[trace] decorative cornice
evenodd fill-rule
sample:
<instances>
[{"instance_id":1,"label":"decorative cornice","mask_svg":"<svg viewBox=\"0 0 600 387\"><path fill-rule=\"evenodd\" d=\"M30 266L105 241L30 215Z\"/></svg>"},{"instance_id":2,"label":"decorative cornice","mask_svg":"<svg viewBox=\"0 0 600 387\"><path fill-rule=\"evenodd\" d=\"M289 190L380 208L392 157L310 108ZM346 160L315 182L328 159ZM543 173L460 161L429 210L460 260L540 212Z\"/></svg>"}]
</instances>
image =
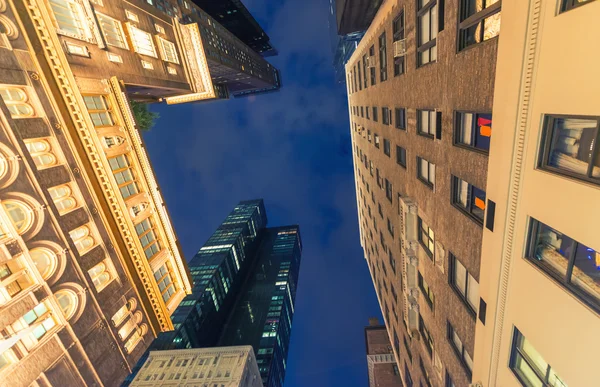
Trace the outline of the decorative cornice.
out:
<instances>
[{"instance_id":1,"label":"decorative cornice","mask_svg":"<svg viewBox=\"0 0 600 387\"><path fill-rule=\"evenodd\" d=\"M179 96L165 98L166 104L176 104L215 98L215 93L199 29L198 24L194 23L190 24L182 25L176 22L175 25L183 43L184 49L185 61L188 65L191 77L190 83L191 83L195 93L187 94Z\"/></svg>"},{"instance_id":2,"label":"decorative cornice","mask_svg":"<svg viewBox=\"0 0 600 387\"><path fill-rule=\"evenodd\" d=\"M153 309L161 331L172 330L173 326L164 302L161 297L157 295L153 286L156 282L151 277L148 263L146 259L141 257L135 246L135 241L129 229L126 219L119 203L120 198L116 196L112 188L110 177L106 172L101 155L97 152L98 147L90 133L89 128L93 128L93 124L85 108L85 104L80 94L73 74L68 63L57 35L53 33L52 22L44 4L38 4L38 0L25 0L25 4L36 31L44 53L57 85L62 95L70 116L98 180L103 189L107 201L112 211L113 216L119 228Z\"/></svg>"}]
</instances>

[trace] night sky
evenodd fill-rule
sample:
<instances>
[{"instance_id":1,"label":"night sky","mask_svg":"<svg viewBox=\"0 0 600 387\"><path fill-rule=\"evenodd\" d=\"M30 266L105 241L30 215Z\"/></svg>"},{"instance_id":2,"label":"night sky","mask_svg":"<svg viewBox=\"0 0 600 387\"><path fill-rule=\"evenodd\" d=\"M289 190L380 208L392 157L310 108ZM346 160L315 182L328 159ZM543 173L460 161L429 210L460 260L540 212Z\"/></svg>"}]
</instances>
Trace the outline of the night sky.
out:
<instances>
[{"instance_id":1,"label":"night sky","mask_svg":"<svg viewBox=\"0 0 600 387\"><path fill-rule=\"evenodd\" d=\"M381 316L366 262L363 257L359 241L346 94L344 86L334 84L327 17L329 10L329 0L242 0L269 35L280 55L267 59L280 69L283 85L280 92L224 101L174 106L158 105L151 106L161 116L154 128L144 135L152 162L186 258L190 260L239 200L265 198L269 226L299 224L304 246L286 376L286 387L367 386L367 367L363 329L370 316Z\"/></svg>"}]
</instances>

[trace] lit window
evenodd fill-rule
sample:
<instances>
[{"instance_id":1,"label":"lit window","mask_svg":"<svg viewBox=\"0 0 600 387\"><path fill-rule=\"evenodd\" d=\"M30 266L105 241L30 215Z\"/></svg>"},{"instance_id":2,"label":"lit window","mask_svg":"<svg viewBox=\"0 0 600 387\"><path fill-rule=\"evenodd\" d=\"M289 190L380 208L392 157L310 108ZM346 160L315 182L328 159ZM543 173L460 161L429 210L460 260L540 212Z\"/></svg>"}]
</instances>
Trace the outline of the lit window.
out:
<instances>
[{"instance_id":1,"label":"lit window","mask_svg":"<svg viewBox=\"0 0 600 387\"><path fill-rule=\"evenodd\" d=\"M433 230L418 216L419 232L418 238L420 243L430 258L433 258L435 249L435 235Z\"/></svg>"},{"instance_id":2,"label":"lit window","mask_svg":"<svg viewBox=\"0 0 600 387\"><path fill-rule=\"evenodd\" d=\"M452 176L452 189L453 193L452 198L452 204L468 215L479 223L483 224L486 202L486 192L480 189L455 176Z\"/></svg>"},{"instance_id":3,"label":"lit window","mask_svg":"<svg viewBox=\"0 0 600 387\"><path fill-rule=\"evenodd\" d=\"M141 60L142 67L145 69L152 70L154 69L154 67L152 63L144 60Z\"/></svg>"},{"instance_id":4,"label":"lit window","mask_svg":"<svg viewBox=\"0 0 600 387\"><path fill-rule=\"evenodd\" d=\"M501 20L501 0L461 0L460 8L459 41L459 51L471 45L485 41L499 35Z\"/></svg>"},{"instance_id":5,"label":"lit window","mask_svg":"<svg viewBox=\"0 0 600 387\"><path fill-rule=\"evenodd\" d=\"M510 367L517 377L523 386L530 387L544 386L561 387L567 387L567 385L556 373L541 355L515 326L513 333L513 340L510 361Z\"/></svg>"},{"instance_id":6,"label":"lit window","mask_svg":"<svg viewBox=\"0 0 600 387\"><path fill-rule=\"evenodd\" d=\"M156 32L163 34L165 34L165 29L161 26L157 24L154 24Z\"/></svg>"},{"instance_id":7,"label":"lit window","mask_svg":"<svg viewBox=\"0 0 600 387\"><path fill-rule=\"evenodd\" d=\"M426 137L433 138L436 136L437 124L437 113L433 110L417 110L417 133Z\"/></svg>"},{"instance_id":8,"label":"lit window","mask_svg":"<svg viewBox=\"0 0 600 387\"><path fill-rule=\"evenodd\" d=\"M168 66L167 68L167 72L172 75L177 75L177 70L175 68Z\"/></svg>"},{"instance_id":9,"label":"lit window","mask_svg":"<svg viewBox=\"0 0 600 387\"><path fill-rule=\"evenodd\" d=\"M125 348L128 353L131 353L133 350L141 340L143 336L147 333L147 327L144 323L142 326L137 328L133 335L128 339L124 345Z\"/></svg>"},{"instance_id":10,"label":"lit window","mask_svg":"<svg viewBox=\"0 0 600 387\"><path fill-rule=\"evenodd\" d=\"M432 189L434 188L435 184L435 164L432 163L422 158L417 157L417 172L418 178Z\"/></svg>"},{"instance_id":11,"label":"lit window","mask_svg":"<svg viewBox=\"0 0 600 387\"><path fill-rule=\"evenodd\" d=\"M106 259L96 265L88 271L88 273L94 285L97 292L101 291L109 284L114 280L116 276L114 268L110 259Z\"/></svg>"},{"instance_id":12,"label":"lit window","mask_svg":"<svg viewBox=\"0 0 600 387\"><path fill-rule=\"evenodd\" d=\"M67 320L71 319L75 313L77 309L78 303L78 298L75 292L67 289L63 289L56 292L55 295L57 301L60 307L63 314Z\"/></svg>"},{"instance_id":13,"label":"lit window","mask_svg":"<svg viewBox=\"0 0 600 387\"><path fill-rule=\"evenodd\" d=\"M25 314L14 323L13 322L12 327L16 332L28 330L31 326L32 330L21 338L21 341L25 346L29 350L33 349L46 334L56 326L56 322L49 311L47 307L44 303L41 303Z\"/></svg>"},{"instance_id":14,"label":"lit window","mask_svg":"<svg viewBox=\"0 0 600 387\"><path fill-rule=\"evenodd\" d=\"M121 48L128 49L128 46L125 38L124 33L121 22L117 20L105 15L100 13L96 13L98 20L105 38L107 44L113 46Z\"/></svg>"},{"instance_id":15,"label":"lit window","mask_svg":"<svg viewBox=\"0 0 600 387\"><path fill-rule=\"evenodd\" d=\"M139 189L133 173L131 163L126 155L121 155L108 159L108 161L121 194L125 200L128 197L139 192Z\"/></svg>"},{"instance_id":16,"label":"lit window","mask_svg":"<svg viewBox=\"0 0 600 387\"><path fill-rule=\"evenodd\" d=\"M160 250L160 245L157 238L153 223L151 222L150 218L146 218L135 226L136 231L145 253L146 258L149 259L153 258Z\"/></svg>"},{"instance_id":17,"label":"lit window","mask_svg":"<svg viewBox=\"0 0 600 387\"><path fill-rule=\"evenodd\" d=\"M139 20L138 16L134 13L128 10L125 10L126 16L127 19L132 21L135 22L139 22Z\"/></svg>"},{"instance_id":18,"label":"lit window","mask_svg":"<svg viewBox=\"0 0 600 387\"><path fill-rule=\"evenodd\" d=\"M437 0L418 0L417 21L417 53L418 51L417 65L420 66L437 60L437 51L436 40L439 28L438 27L438 21L439 21Z\"/></svg>"},{"instance_id":19,"label":"lit window","mask_svg":"<svg viewBox=\"0 0 600 387\"><path fill-rule=\"evenodd\" d=\"M139 53L139 54L153 57L157 57L156 51L151 34L135 27L128 23L127 26L135 52Z\"/></svg>"},{"instance_id":20,"label":"lit window","mask_svg":"<svg viewBox=\"0 0 600 387\"><path fill-rule=\"evenodd\" d=\"M71 54L85 57L89 57L90 56L88 48L86 46L66 41L65 44L67 51Z\"/></svg>"},{"instance_id":21,"label":"lit window","mask_svg":"<svg viewBox=\"0 0 600 387\"><path fill-rule=\"evenodd\" d=\"M472 358L467 351L464 344L451 324L448 321L448 338L452 347L464 366L470 379L471 373L472 375L473 362Z\"/></svg>"},{"instance_id":22,"label":"lit window","mask_svg":"<svg viewBox=\"0 0 600 387\"><path fill-rule=\"evenodd\" d=\"M28 205L23 202L16 200L9 199L1 202L10 220L18 234L21 235L25 233L30 229L33 224L33 211Z\"/></svg>"},{"instance_id":23,"label":"lit window","mask_svg":"<svg viewBox=\"0 0 600 387\"><path fill-rule=\"evenodd\" d=\"M166 304L170 300L175 293L175 286L172 280L171 275L167 267L167 264L163 264L154 274L154 276L157 282L159 289L161 292L163 299Z\"/></svg>"},{"instance_id":24,"label":"lit window","mask_svg":"<svg viewBox=\"0 0 600 387\"><path fill-rule=\"evenodd\" d=\"M17 264L16 265L14 260L4 264L0 264L0 305L3 305L12 299L24 289L28 287L30 283L28 277L24 272L24 269Z\"/></svg>"},{"instance_id":25,"label":"lit window","mask_svg":"<svg viewBox=\"0 0 600 387\"><path fill-rule=\"evenodd\" d=\"M72 196L71 188L66 185L54 187L48 189L49 192L60 215L62 215L76 208L77 204L76 200Z\"/></svg>"},{"instance_id":26,"label":"lit window","mask_svg":"<svg viewBox=\"0 0 600 387\"><path fill-rule=\"evenodd\" d=\"M0 371L4 370L3 369L11 364L17 363L19 360L12 349L8 349L4 351L4 352L0 354Z\"/></svg>"},{"instance_id":27,"label":"lit window","mask_svg":"<svg viewBox=\"0 0 600 387\"><path fill-rule=\"evenodd\" d=\"M103 127L115 125L110 111L108 103L105 97L100 95L85 95L84 99L87 109L95 127Z\"/></svg>"},{"instance_id":28,"label":"lit window","mask_svg":"<svg viewBox=\"0 0 600 387\"><path fill-rule=\"evenodd\" d=\"M87 15L85 15L83 7L81 3L74 0L49 0L50 5L54 14L54 18L58 28L58 32L62 34L82 39L87 39L91 37L91 34L86 24Z\"/></svg>"},{"instance_id":29,"label":"lit window","mask_svg":"<svg viewBox=\"0 0 600 387\"><path fill-rule=\"evenodd\" d=\"M429 285L425 280L419 271L418 276L418 284L421 291L426 300L428 305L432 308L434 307L435 299L433 292Z\"/></svg>"},{"instance_id":30,"label":"lit window","mask_svg":"<svg viewBox=\"0 0 600 387\"><path fill-rule=\"evenodd\" d=\"M179 62L177 51L175 44L171 42L160 37L156 37L160 43L161 55L163 60L169 62L178 64Z\"/></svg>"},{"instance_id":31,"label":"lit window","mask_svg":"<svg viewBox=\"0 0 600 387\"><path fill-rule=\"evenodd\" d=\"M463 112L456 112L454 144L464 146L485 152L489 152L492 129L492 114L483 114Z\"/></svg>"},{"instance_id":32,"label":"lit window","mask_svg":"<svg viewBox=\"0 0 600 387\"><path fill-rule=\"evenodd\" d=\"M10 113L12 118L27 118L35 116L35 110L29 102L28 94L22 88L5 86L0 86L0 94Z\"/></svg>"},{"instance_id":33,"label":"lit window","mask_svg":"<svg viewBox=\"0 0 600 387\"><path fill-rule=\"evenodd\" d=\"M39 272L43 279L47 280L55 271L57 267L57 257L55 253L49 249L41 247L36 247L29 251L31 259Z\"/></svg>"},{"instance_id":34,"label":"lit window","mask_svg":"<svg viewBox=\"0 0 600 387\"><path fill-rule=\"evenodd\" d=\"M123 63L122 57L119 55L113 53L107 52L107 56L109 61L111 62L118 63Z\"/></svg>"},{"instance_id":35,"label":"lit window","mask_svg":"<svg viewBox=\"0 0 600 387\"><path fill-rule=\"evenodd\" d=\"M47 140L39 139L34 140L25 140L25 145L29 152L36 166L40 169L47 168L53 166L57 164L57 158L53 153L50 144Z\"/></svg>"},{"instance_id":36,"label":"lit window","mask_svg":"<svg viewBox=\"0 0 600 387\"><path fill-rule=\"evenodd\" d=\"M85 225L77 228L69 232L70 236L74 243L79 253L82 254L90 250L95 244L95 240L90 234L90 229Z\"/></svg>"}]
</instances>

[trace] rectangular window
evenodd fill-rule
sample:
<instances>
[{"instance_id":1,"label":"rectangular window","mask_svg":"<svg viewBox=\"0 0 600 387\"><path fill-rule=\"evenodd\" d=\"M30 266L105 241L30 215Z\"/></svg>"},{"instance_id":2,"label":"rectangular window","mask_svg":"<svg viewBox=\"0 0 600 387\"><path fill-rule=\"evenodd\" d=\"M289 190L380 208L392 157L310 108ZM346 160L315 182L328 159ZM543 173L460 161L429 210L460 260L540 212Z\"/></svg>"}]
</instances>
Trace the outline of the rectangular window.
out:
<instances>
[{"instance_id":1,"label":"rectangular window","mask_svg":"<svg viewBox=\"0 0 600 387\"><path fill-rule=\"evenodd\" d=\"M141 60L142 67L145 69L149 70L153 70L154 68L153 64L150 62L143 60Z\"/></svg>"},{"instance_id":2,"label":"rectangular window","mask_svg":"<svg viewBox=\"0 0 600 387\"><path fill-rule=\"evenodd\" d=\"M138 16L134 13L128 10L125 10L126 18L134 22L139 22L139 20Z\"/></svg>"},{"instance_id":3,"label":"rectangular window","mask_svg":"<svg viewBox=\"0 0 600 387\"><path fill-rule=\"evenodd\" d=\"M379 149L380 147L380 139L378 134L376 133L374 133L374 143L375 147Z\"/></svg>"},{"instance_id":4,"label":"rectangular window","mask_svg":"<svg viewBox=\"0 0 600 387\"><path fill-rule=\"evenodd\" d=\"M378 122L378 112L377 107L372 107L373 119L374 122Z\"/></svg>"},{"instance_id":5,"label":"rectangular window","mask_svg":"<svg viewBox=\"0 0 600 387\"><path fill-rule=\"evenodd\" d=\"M360 59L357 63L358 78L358 82L359 90L362 90L362 79L361 64Z\"/></svg>"},{"instance_id":6,"label":"rectangular window","mask_svg":"<svg viewBox=\"0 0 600 387\"><path fill-rule=\"evenodd\" d=\"M397 164L405 168L406 168L406 149L402 147L398 146L396 146L396 160Z\"/></svg>"},{"instance_id":7,"label":"rectangular window","mask_svg":"<svg viewBox=\"0 0 600 387\"><path fill-rule=\"evenodd\" d=\"M451 253L449 253L449 280L450 284L467 306L469 311L476 315L479 304L479 284L456 257Z\"/></svg>"},{"instance_id":8,"label":"rectangular window","mask_svg":"<svg viewBox=\"0 0 600 387\"><path fill-rule=\"evenodd\" d=\"M105 15L97 12L96 15L105 39L107 44L113 46L121 48L128 49L124 33L121 22Z\"/></svg>"},{"instance_id":9,"label":"rectangular window","mask_svg":"<svg viewBox=\"0 0 600 387\"><path fill-rule=\"evenodd\" d=\"M371 86L375 85L376 83L376 73L374 65L374 63L369 63L370 69L370 82ZM372 45L369 50L369 61L373 61L375 58L375 49L374 45Z\"/></svg>"},{"instance_id":10,"label":"rectangular window","mask_svg":"<svg viewBox=\"0 0 600 387\"><path fill-rule=\"evenodd\" d=\"M471 355L467 351L462 341L449 321L447 324L448 332L448 339L457 356L458 356L466 371L470 380L472 373L473 365L473 361Z\"/></svg>"},{"instance_id":11,"label":"rectangular window","mask_svg":"<svg viewBox=\"0 0 600 387\"><path fill-rule=\"evenodd\" d=\"M167 303L172 298L176 291L175 286L172 280L170 271L168 270L166 262L153 274L157 283L163 299Z\"/></svg>"},{"instance_id":12,"label":"rectangular window","mask_svg":"<svg viewBox=\"0 0 600 387\"><path fill-rule=\"evenodd\" d=\"M157 235L152 221L148 217L141 222L135 225L135 228L139 239L144 250L145 255L147 259L153 258L160 250L160 245L157 239Z\"/></svg>"},{"instance_id":13,"label":"rectangular window","mask_svg":"<svg viewBox=\"0 0 600 387\"><path fill-rule=\"evenodd\" d=\"M370 109L367 105L365 108L366 112L366 118L369 119L370 119Z\"/></svg>"},{"instance_id":14,"label":"rectangular window","mask_svg":"<svg viewBox=\"0 0 600 387\"><path fill-rule=\"evenodd\" d=\"M110 110L108 103L105 97L100 95L87 95L83 97L90 116L95 127L100 127L113 126L114 122Z\"/></svg>"},{"instance_id":15,"label":"rectangular window","mask_svg":"<svg viewBox=\"0 0 600 387\"><path fill-rule=\"evenodd\" d=\"M86 39L92 37L84 21L86 17L83 7L79 2L72 0L50 0L49 2L52 9L59 33L78 38Z\"/></svg>"},{"instance_id":16,"label":"rectangular window","mask_svg":"<svg viewBox=\"0 0 600 387\"><path fill-rule=\"evenodd\" d=\"M437 54L436 39L438 32L438 23L442 16L438 16L438 7L437 0L417 0L418 9L417 12L417 67L437 60Z\"/></svg>"},{"instance_id":17,"label":"rectangular window","mask_svg":"<svg viewBox=\"0 0 600 387\"><path fill-rule=\"evenodd\" d=\"M486 202L486 192L480 189L455 176L452 176L452 204L480 224L483 225Z\"/></svg>"},{"instance_id":18,"label":"rectangular window","mask_svg":"<svg viewBox=\"0 0 600 387\"><path fill-rule=\"evenodd\" d=\"M406 339L406 336L404 336L403 339L404 344L408 358L409 358L410 362L412 362L412 352L410 346L410 345Z\"/></svg>"},{"instance_id":19,"label":"rectangular window","mask_svg":"<svg viewBox=\"0 0 600 387\"><path fill-rule=\"evenodd\" d=\"M392 24L393 36L393 40L394 42L405 39L405 35L404 28L405 30L404 10L402 10L398 16L394 20ZM405 62L404 55L394 58L394 76L400 75L404 73Z\"/></svg>"},{"instance_id":20,"label":"rectangular window","mask_svg":"<svg viewBox=\"0 0 600 387\"><path fill-rule=\"evenodd\" d=\"M383 142L384 148L383 146L384 153L386 156L391 157L391 145L389 140L384 138Z\"/></svg>"},{"instance_id":21,"label":"rectangular window","mask_svg":"<svg viewBox=\"0 0 600 387\"><path fill-rule=\"evenodd\" d=\"M127 155L120 155L109 159L108 161L115 179L121 193L124 199L139 192L138 186L134 176L133 169Z\"/></svg>"},{"instance_id":22,"label":"rectangular window","mask_svg":"<svg viewBox=\"0 0 600 387\"><path fill-rule=\"evenodd\" d=\"M361 117L364 117L364 108L362 105L360 108L360 113Z\"/></svg>"},{"instance_id":23,"label":"rectangular window","mask_svg":"<svg viewBox=\"0 0 600 387\"><path fill-rule=\"evenodd\" d=\"M593 308L600 311L600 277L599 273L600 263L600 254L593 249L567 236L545 224L532 218L527 258L553 277L557 281Z\"/></svg>"},{"instance_id":24,"label":"rectangular window","mask_svg":"<svg viewBox=\"0 0 600 387\"><path fill-rule=\"evenodd\" d=\"M492 114L485 114L465 112L457 112L455 118L454 144L464 146L487 153L489 152L492 127Z\"/></svg>"},{"instance_id":25,"label":"rectangular window","mask_svg":"<svg viewBox=\"0 0 600 387\"><path fill-rule=\"evenodd\" d=\"M510 358L510 367L523 386L529 387L546 386L566 387L567 385L556 373L541 355L523 335L516 327L514 329L512 347Z\"/></svg>"},{"instance_id":26,"label":"rectangular window","mask_svg":"<svg viewBox=\"0 0 600 387\"><path fill-rule=\"evenodd\" d=\"M379 38L379 54L380 76L380 81L383 82L387 80L387 65L386 42L386 35L384 31Z\"/></svg>"},{"instance_id":27,"label":"rectangular window","mask_svg":"<svg viewBox=\"0 0 600 387\"><path fill-rule=\"evenodd\" d=\"M419 134L433 139L436 135L437 121L437 113L433 110L417 110L417 133Z\"/></svg>"},{"instance_id":28,"label":"rectangular window","mask_svg":"<svg viewBox=\"0 0 600 387\"><path fill-rule=\"evenodd\" d=\"M363 68L364 74L363 81L363 85L366 90L367 86L367 57L365 53L362 58Z\"/></svg>"},{"instance_id":29,"label":"rectangular window","mask_svg":"<svg viewBox=\"0 0 600 387\"><path fill-rule=\"evenodd\" d=\"M395 128L405 130L406 128L406 115L405 108L395 108Z\"/></svg>"},{"instance_id":30,"label":"rectangular window","mask_svg":"<svg viewBox=\"0 0 600 387\"><path fill-rule=\"evenodd\" d=\"M164 61L172 63L179 64L179 61L177 51L175 44L169 41L157 36L157 40L158 40L161 53L161 56Z\"/></svg>"},{"instance_id":31,"label":"rectangular window","mask_svg":"<svg viewBox=\"0 0 600 387\"><path fill-rule=\"evenodd\" d=\"M433 292L428 284L424 279L420 272L418 274L418 285L430 308L434 309L435 298Z\"/></svg>"},{"instance_id":32,"label":"rectangular window","mask_svg":"<svg viewBox=\"0 0 600 387\"><path fill-rule=\"evenodd\" d=\"M435 247L435 235L433 230L419 217L418 218L419 233L418 238L420 243L425 250L428 256L433 259L434 255Z\"/></svg>"},{"instance_id":33,"label":"rectangular window","mask_svg":"<svg viewBox=\"0 0 600 387\"><path fill-rule=\"evenodd\" d=\"M600 149L598 145L600 117L560 116L545 116L544 133L542 143L541 167L550 171L593 183L600 184Z\"/></svg>"},{"instance_id":34,"label":"rectangular window","mask_svg":"<svg viewBox=\"0 0 600 387\"><path fill-rule=\"evenodd\" d=\"M563 12L568 11L577 7L585 4L590 3L595 0L562 0L561 12Z\"/></svg>"},{"instance_id":35,"label":"rectangular window","mask_svg":"<svg viewBox=\"0 0 600 387\"><path fill-rule=\"evenodd\" d=\"M134 51L140 54L157 58L157 54L156 51L151 34L135 27L129 23L127 23L127 28L133 45Z\"/></svg>"},{"instance_id":36,"label":"rectangular window","mask_svg":"<svg viewBox=\"0 0 600 387\"><path fill-rule=\"evenodd\" d=\"M385 125L390 125L390 119L389 108L385 107L382 107L382 123Z\"/></svg>"},{"instance_id":37,"label":"rectangular window","mask_svg":"<svg viewBox=\"0 0 600 387\"><path fill-rule=\"evenodd\" d=\"M389 232L392 237L394 236L394 226L390 220L391 219L387 218L387 227Z\"/></svg>"},{"instance_id":38,"label":"rectangular window","mask_svg":"<svg viewBox=\"0 0 600 387\"><path fill-rule=\"evenodd\" d=\"M88 50L87 46L72 43L72 42L65 41L65 45L67 49L67 51L71 54L86 57L90 57L90 54Z\"/></svg>"},{"instance_id":39,"label":"rectangular window","mask_svg":"<svg viewBox=\"0 0 600 387\"><path fill-rule=\"evenodd\" d=\"M432 385L429 373L426 368L422 360L422 358L419 358L419 363L421 371L423 375L423 377L427 386L428 387L432 387Z\"/></svg>"},{"instance_id":40,"label":"rectangular window","mask_svg":"<svg viewBox=\"0 0 600 387\"><path fill-rule=\"evenodd\" d=\"M396 273L396 264L391 249L390 249L388 253L389 257L389 262L393 272ZM394 285L392 283L391 286L391 291L394 298L397 302L397 296ZM393 224L391 227L391 235L394 236L393 231ZM388 217L388 230L390 230L390 222Z\"/></svg>"},{"instance_id":41,"label":"rectangular window","mask_svg":"<svg viewBox=\"0 0 600 387\"><path fill-rule=\"evenodd\" d=\"M428 161L420 157L417 157L417 176L421 181L427 185L433 190L435 183L435 164L431 163Z\"/></svg>"},{"instance_id":42,"label":"rectangular window","mask_svg":"<svg viewBox=\"0 0 600 387\"><path fill-rule=\"evenodd\" d=\"M434 343L432 338L423 320L421 315L419 313L419 330L421 334L424 343L430 356L434 355L433 354Z\"/></svg>"},{"instance_id":43,"label":"rectangular window","mask_svg":"<svg viewBox=\"0 0 600 387\"><path fill-rule=\"evenodd\" d=\"M413 387L413 383L411 375L409 371L409 369L406 363L405 362L405 367L404 372L405 378L404 380L406 387Z\"/></svg>"},{"instance_id":44,"label":"rectangular window","mask_svg":"<svg viewBox=\"0 0 600 387\"><path fill-rule=\"evenodd\" d=\"M155 23L154 25L155 27L156 32L159 33L164 34L166 33L164 28L160 25Z\"/></svg>"},{"instance_id":45,"label":"rectangular window","mask_svg":"<svg viewBox=\"0 0 600 387\"><path fill-rule=\"evenodd\" d=\"M459 51L465 48L492 38L499 35L501 20L501 0L461 0L460 4L459 23Z\"/></svg>"},{"instance_id":46,"label":"rectangular window","mask_svg":"<svg viewBox=\"0 0 600 387\"><path fill-rule=\"evenodd\" d=\"M113 53L107 52L107 56L109 61L111 62L118 63L123 63L122 57L119 55Z\"/></svg>"},{"instance_id":47,"label":"rectangular window","mask_svg":"<svg viewBox=\"0 0 600 387\"><path fill-rule=\"evenodd\" d=\"M392 188L392 184L386 177L385 181L385 185L386 197L392 204L392 198L393 192Z\"/></svg>"}]
</instances>

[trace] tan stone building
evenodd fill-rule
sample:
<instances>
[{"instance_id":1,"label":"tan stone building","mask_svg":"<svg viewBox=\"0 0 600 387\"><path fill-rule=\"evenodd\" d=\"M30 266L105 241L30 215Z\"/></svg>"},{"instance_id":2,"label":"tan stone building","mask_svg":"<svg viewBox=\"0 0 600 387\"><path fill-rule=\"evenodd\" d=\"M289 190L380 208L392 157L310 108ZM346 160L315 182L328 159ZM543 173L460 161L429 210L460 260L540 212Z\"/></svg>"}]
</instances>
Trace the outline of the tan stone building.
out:
<instances>
[{"instance_id":1,"label":"tan stone building","mask_svg":"<svg viewBox=\"0 0 600 387\"><path fill-rule=\"evenodd\" d=\"M600 237L596 223L600 216L600 172L599 137L600 105L596 96L600 90L600 72L597 65L600 54L597 49L600 36L600 1L562 1L531 0L527 1L504 1L502 5L502 32L499 45L493 113L495 128L490 152L487 190L488 199L496 203L492 230L484 229L480 281L480 296L487 304L487 317L485 323L478 321L475 343L473 381L486 386L595 386L599 384L597 362L600 339L597 334L600 323Z\"/></svg>"},{"instance_id":2,"label":"tan stone building","mask_svg":"<svg viewBox=\"0 0 600 387\"><path fill-rule=\"evenodd\" d=\"M501 1L478 2L463 0L388 0L382 4L373 22L346 67L354 165L361 243L375 286L398 366L405 386L468 386L472 379L476 322L480 308L479 288L481 247L487 201L486 194L488 155L496 130L492 124L492 108L496 59L501 15Z\"/></svg>"},{"instance_id":3,"label":"tan stone building","mask_svg":"<svg viewBox=\"0 0 600 387\"><path fill-rule=\"evenodd\" d=\"M85 386L119 385L158 333L173 329L170 317L181 300L191 292L190 277L131 110L130 100L174 103L214 99L279 87L277 70L188 1L46 0L0 0L0 386Z\"/></svg>"},{"instance_id":4,"label":"tan stone building","mask_svg":"<svg viewBox=\"0 0 600 387\"><path fill-rule=\"evenodd\" d=\"M369 326L365 326L365 341L367 356L369 387L401 387L402 383L399 373L399 369L396 362L389 337L385 325L380 325L378 318L369 318Z\"/></svg>"},{"instance_id":5,"label":"tan stone building","mask_svg":"<svg viewBox=\"0 0 600 387\"><path fill-rule=\"evenodd\" d=\"M191 386L248 387L262 387L263 385L258 366L252 346L230 346L222 347L174 350L151 351L148 358L132 383L131 387L158 386Z\"/></svg>"}]
</instances>

